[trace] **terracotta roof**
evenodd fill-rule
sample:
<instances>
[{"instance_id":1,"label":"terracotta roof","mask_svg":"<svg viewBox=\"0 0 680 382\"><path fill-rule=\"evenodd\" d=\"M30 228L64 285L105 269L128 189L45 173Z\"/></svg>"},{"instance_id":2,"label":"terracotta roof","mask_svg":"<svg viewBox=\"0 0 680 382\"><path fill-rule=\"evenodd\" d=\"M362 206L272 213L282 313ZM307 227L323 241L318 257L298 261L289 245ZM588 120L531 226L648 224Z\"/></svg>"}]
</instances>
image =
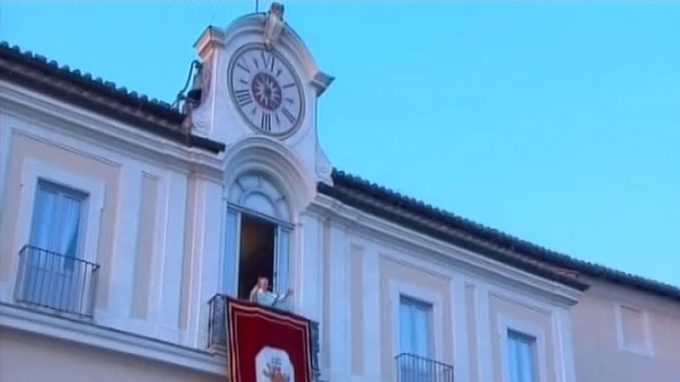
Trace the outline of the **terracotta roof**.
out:
<instances>
[{"instance_id":1,"label":"terracotta roof","mask_svg":"<svg viewBox=\"0 0 680 382\"><path fill-rule=\"evenodd\" d=\"M680 301L680 288L577 259L501 232L424 203L363 179L334 169L332 176L334 186L321 183L317 186L319 191L344 203L425 234L486 256L496 260L581 290L587 289L587 282L579 278L580 274L634 288L640 290Z\"/></svg>"},{"instance_id":2,"label":"terracotta roof","mask_svg":"<svg viewBox=\"0 0 680 382\"><path fill-rule=\"evenodd\" d=\"M56 62L28 51L22 52L18 46L11 46L3 41L0 45L0 78L31 88L35 90L78 105L97 113L128 123L133 126L161 136L170 140L216 153L224 150L225 144L187 133L181 126L186 116L175 109L169 104L117 86L113 83L66 66L61 66Z\"/></svg>"}]
</instances>

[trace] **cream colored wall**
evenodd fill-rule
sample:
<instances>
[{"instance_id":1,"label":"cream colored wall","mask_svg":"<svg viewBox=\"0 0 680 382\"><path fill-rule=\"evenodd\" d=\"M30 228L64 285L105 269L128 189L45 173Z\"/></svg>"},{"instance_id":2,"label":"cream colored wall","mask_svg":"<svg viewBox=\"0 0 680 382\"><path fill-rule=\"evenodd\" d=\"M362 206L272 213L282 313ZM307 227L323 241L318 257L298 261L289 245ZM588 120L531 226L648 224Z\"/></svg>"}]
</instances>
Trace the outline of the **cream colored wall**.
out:
<instances>
[{"instance_id":1,"label":"cream colored wall","mask_svg":"<svg viewBox=\"0 0 680 382\"><path fill-rule=\"evenodd\" d=\"M134 269L135 275L134 282L132 308L131 316L138 319L146 319L148 315L151 292L148 280L153 270L153 255L155 250L156 242L154 233L157 225L158 200L159 196L159 181L158 177L148 174L142 174L141 197L144 202L141 206L141 210L139 216L139 235L136 248L136 256Z\"/></svg>"},{"instance_id":2,"label":"cream colored wall","mask_svg":"<svg viewBox=\"0 0 680 382\"><path fill-rule=\"evenodd\" d=\"M323 277L323 286L322 290L323 296L322 298L323 302L323 312L321 330L321 336L322 342L319 356L320 368L327 370L330 364L330 342L326 339L330 339L331 328L330 321L331 313L330 288L331 290L330 279L330 265L331 261L330 244L330 229L327 221L323 226L321 235L323 243L321 244L323 259L322 257Z\"/></svg>"},{"instance_id":3,"label":"cream colored wall","mask_svg":"<svg viewBox=\"0 0 680 382\"><path fill-rule=\"evenodd\" d=\"M571 310L573 340L577 381L599 381L634 382L643 381L666 382L676 382L680 380L680 303L672 301L626 288L592 280L593 286ZM652 353L651 355L638 354L622 348L617 337L618 328L616 310L616 305L621 303L641 309L645 312Z\"/></svg>"},{"instance_id":4,"label":"cream colored wall","mask_svg":"<svg viewBox=\"0 0 680 382\"><path fill-rule=\"evenodd\" d=\"M395 380L395 368L394 357L400 352L395 341L395 335L398 331L395 327L395 314L398 310L399 299L392 293L396 283L409 288L414 288L436 296L438 301L433 301L417 295L408 296L433 304L433 321L434 331L433 342L441 341L442 347L434 358L441 362L453 364L453 341L451 308L450 279L426 271L385 256L380 257L380 314L382 345L382 356L381 360L384 379L388 381ZM441 317L437 316L436 311L441 312ZM442 306L434 306L437 302Z\"/></svg>"},{"instance_id":5,"label":"cream colored wall","mask_svg":"<svg viewBox=\"0 0 680 382\"><path fill-rule=\"evenodd\" d=\"M24 177L23 172L27 160L33 159L42 163L46 163L72 173L83 175L104 183L106 189L103 208L106 212L102 218L98 239L99 243L94 261L98 262L101 266L100 277L100 285L109 285L111 273L111 261L113 254L115 235L114 231L117 223L117 204L120 186L120 166L113 163L78 154L55 145L46 143L24 135L13 135L8 174L5 186L4 214L0 217L0 280L9 281L17 266L17 253L16 248L28 243L16 242L19 218L23 208L30 208L32 206L19 204L21 189L30 186L22 183ZM96 307L106 307L108 299L108 288L98 288Z\"/></svg>"},{"instance_id":6,"label":"cream colored wall","mask_svg":"<svg viewBox=\"0 0 680 382\"><path fill-rule=\"evenodd\" d=\"M196 178L192 176L188 178L188 183L185 206L185 221L184 240L182 262L182 270L180 304L180 329L184 331L187 329L192 306L189 303L189 296L191 289L191 284L196 282L198 276L198 269L193 268L193 257L201 255L193 250L196 238L195 234L196 226L195 228L196 215L198 211L198 205L200 202L197 189L199 186Z\"/></svg>"},{"instance_id":7,"label":"cream colored wall","mask_svg":"<svg viewBox=\"0 0 680 382\"><path fill-rule=\"evenodd\" d=\"M476 274L443 259L428 256L426 251L408 243L384 240L378 236L371 236L338 225L341 235L319 234L323 251L324 299L322 337L336 341L323 343L322 359L329 376L355 382L394 382L396 378L395 356L399 355L399 294L433 304L432 321L434 352L432 360L452 366L456 380L474 382L503 381L504 344L498 330L502 322L520 323L519 331L527 327L540 333L543 352L541 358L543 382L574 382L569 329L568 302L551 299L517 283L505 283L486 274ZM344 306L333 315L330 308L335 305ZM328 227L337 226L332 220ZM338 332L348 335L337 336ZM345 297L349 303L345 306Z\"/></svg>"},{"instance_id":8,"label":"cream colored wall","mask_svg":"<svg viewBox=\"0 0 680 382\"><path fill-rule=\"evenodd\" d=\"M364 363L364 350L363 346L364 336L364 311L363 307L364 275L364 271L363 262L364 252L363 248L356 246L352 246L350 250L350 286L351 300L360 302L352 305L350 321L351 341L350 348L352 349L351 366L351 372L355 375L363 375L365 370Z\"/></svg>"},{"instance_id":9,"label":"cream colored wall","mask_svg":"<svg viewBox=\"0 0 680 382\"><path fill-rule=\"evenodd\" d=\"M465 290L465 303L467 308L466 327L468 338L469 370L471 371L469 374L470 382L475 382L479 381L479 373L476 372L479 366L478 353L479 355L478 343L476 334L479 326L475 312L475 288L471 285L466 285Z\"/></svg>"},{"instance_id":10,"label":"cream colored wall","mask_svg":"<svg viewBox=\"0 0 680 382\"><path fill-rule=\"evenodd\" d=\"M535 335L530 331L543 332L544 349L536 349L539 356L537 367L545 367L545 378L540 381L549 382L556 381L556 361L554 349L554 342L552 320L549 312L503 297L492 295L489 297L490 309L490 328L492 348L494 381L504 381L504 359L506 350L504 346L504 340L507 336L507 332L502 327L503 320L507 320L512 325L517 322L517 327L510 328L529 335ZM541 346L537 341L536 346ZM526 326L530 330L524 330Z\"/></svg>"},{"instance_id":11,"label":"cream colored wall","mask_svg":"<svg viewBox=\"0 0 680 382\"><path fill-rule=\"evenodd\" d=\"M0 113L0 135L3 140L0 168L0 279L0 301L14 303L14 289L19 261L19 249L29 241L34 199L30 190L34 189L39 178L49 175L49 179L88 193L83 257L100 265L94 309L95 324L204 349L207 342L209 299L218 292L223 206L221 178L216 178L203 167L182 168L184 164L130 144L110 144L102 138L94 139L81 131L78 124L67 124L60 119L47 117L39 113L19 113L4 103ZM88 128L100 128L98 121L89 123Z\"/></svg>"},{"instance_id":12,"label":"cream colored wall","mask_svg":"<svg viewBox=\"0 0 680 382\"><path fill-rule=\"evenodd\" d=\"M225 377L198 372L130 356L30 334L2 329L0 333L0 381L11 382L65 381L72 382L136 382L140 381L149 382L223 382Z\"/></svg>"},{"instance_id":13,"label":"cream colored wall","mask_svg":"<svg viewBox=\"0 0 680 382\"><path fill-rule=\"evenodd\" d=\"M219 183L172 168L144 162L135 156L112 152L89 142L58 144L53 130L51 142L33 137L41 134L13 134L6 182L2 185L5 195L1 224L0 281L8 280L17 253L12 250L16 215L30 206L13 203L21 189L20 176L25 160L35 159L96 180L104 185L105 190L96 261L101 264L103 276L98 289L96 324L205 350L208 324L207 302L218 289L222 226L221 209L222 189ZM426 248L384 237L378 238L351 232L362 223L350 226L309 213L296 227L296 234L303 233L294 245L306 258L293 260L292 276L298 273L295 300L304 309L299 312L322 322L322 366L342 380L346 375L361 381L394 380L394 357L399 353L395 341L397 303L393 291L403 287L424 291L425 297L411 296L437 305L434 327L437 347L434 359L455 366L455 372L481 382L488 380L479 369L491 369L490 337L475 332L495 330L491 315L500 312L512 316L516 310L486 297L488 278L465 272L445 261L427 256ZM515 291L530 301L534 297ZM500 351L497 344L495 356L499 357Z\"/></svg>"}]
</instances>

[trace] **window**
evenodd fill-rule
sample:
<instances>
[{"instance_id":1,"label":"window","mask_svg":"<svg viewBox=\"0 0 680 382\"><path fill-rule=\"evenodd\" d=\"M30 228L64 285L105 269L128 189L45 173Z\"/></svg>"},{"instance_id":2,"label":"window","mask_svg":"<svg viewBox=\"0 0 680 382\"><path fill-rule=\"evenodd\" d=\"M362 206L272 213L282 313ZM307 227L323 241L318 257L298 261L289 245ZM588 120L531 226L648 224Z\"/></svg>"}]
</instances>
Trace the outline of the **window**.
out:
<instances>
[{"instance_id":1,"label":"window","mask_svg":"<svg viewBox=\"0 0 680 382\"><path fill-rule=\"evenodd\" d=\"M640 347L644 347L646 341L645 339L643 314L641 310L625 306L621 306L621 319L623 331L623 342L625 346L629 348Z\"/></svg>"},{"instance_id":2,"label":"window","mask_svg":"<svg viewBox=\"0 0 680 382\"><path fill-rule=\"evenodd\" d=\"M72 311L84 304L78 299L84 287L83 280L88 280L80 259L84 205L88 194L39 179L36 192L29 245L22 252L23 272L20 298L26 302L60 310Z\"/></svg>"},{"instance_id":3,"label":"window","mask_svg":"<svg viewBox=\"0 0 680 382\"><path fill-rule=\"evenodd\" d=\"M33 212L33 222L31 232L31 245L72 258L77 257L80 241L81 212L83 203L88 196L84 193L41 180L36 191L35 206Z\"/></svg>"},{"instance_id":4,"label":"window","mask_svg":"<svg viewBox=\"0 0 680 382\"><path fill-rule=\"evenodd\" d=\"M81 234L82 206L87 196L87 194L48 182L40 180L37 187L30 243L33 246L62 255L68 258L77 258Z\"/></svg>"},{"instance_id":5,"label":"window","mask_svg":"<svg viewBox=\"0 0 680 382\"><path fill-rule=\"evenodd\" d=\"M432 322L431 317L432 305L405 296L401 296L399 317L400 327L400 352L426 358L431 358L432 354L432 345L431 341L432 335Z\"/></svg>"},{"instance_id":6,"label":"window","mask_svg":"<svg viewBox=\"0 0 680 382\"><path fill-rule=\"evenodd\" d=\"M513 330L508 330L507 335L507 368L508 382L537 382L536 355L536 338Z\"/></svg>"},{"instance_id":7,"label":"window","mask_svg":"<svg viewBox=\"0 0 680 382\"><path fill-rule=\"evenodd\" d=\"M241 298L247 298L258 277L266 277L273 282L273 288L276 293L285 293L289 287L288 278L290 235L292 227L286 199L270 181L261 175L246 174L238 178L230 188L226 227L225 263L223 265L223 293Z\"/></svg>"},{"instance_id":8,"label":"window","mask_svg":"<svg viewBox=\"0 0 680 382\"><path fill-rule=\"evenodd\" d=\"M653 356L653 351L651 339L648 328L647 313L641 309L624 305L616 304L616 318L617 338L619 346L622 350L629 351L640 355Z\"/></svg>"},{"instance_id":9,"label":"window","mask_svg":"<svg viewBox=\"0 0 680 382\"><path fill-rule=\"evenodd\" d=\"M432 305L401 295L399 299L399 325L400 347L397 358L398 376L398 381L418 381L427 382L436 380L436 371L431 360L433 351L432 342Z\"/></svg>"}]
</instances>

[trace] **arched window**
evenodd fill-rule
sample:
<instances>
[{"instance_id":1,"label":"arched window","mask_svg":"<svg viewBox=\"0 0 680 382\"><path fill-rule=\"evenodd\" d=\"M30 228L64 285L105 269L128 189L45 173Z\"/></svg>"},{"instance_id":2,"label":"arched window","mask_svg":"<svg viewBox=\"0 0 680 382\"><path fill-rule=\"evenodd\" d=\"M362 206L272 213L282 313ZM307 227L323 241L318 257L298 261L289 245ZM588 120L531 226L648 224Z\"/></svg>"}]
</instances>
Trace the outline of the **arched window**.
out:
<instances>
[{"instance_id":1,"label":"arched window","mask_svg":"<svg viewBox=\"0 0 680 382\"><path fill-rule=\"evenodd\" d=\"M285 197L267 178L260 174L244 174L235 180L229 187L225 245L225 252L223 268L223 293L242 298L246 298L259 277L267 277L273 284L273 289L278 293L284 293L288 288L290 234L292 227L289 207Z\"/></svg>"},{"instance_id":2,"label":"arched window","mask_svg":"<svg viewBox=\"0 0 680 382\"><path fill-rule=\"evenodd\" d=\"M271 182L261 175L256 174L240 176L231 186L228 199L230 204L252 211L267 217L286 222L290 221L288 206L285 198Z\"/></svg>"}]
</instances>

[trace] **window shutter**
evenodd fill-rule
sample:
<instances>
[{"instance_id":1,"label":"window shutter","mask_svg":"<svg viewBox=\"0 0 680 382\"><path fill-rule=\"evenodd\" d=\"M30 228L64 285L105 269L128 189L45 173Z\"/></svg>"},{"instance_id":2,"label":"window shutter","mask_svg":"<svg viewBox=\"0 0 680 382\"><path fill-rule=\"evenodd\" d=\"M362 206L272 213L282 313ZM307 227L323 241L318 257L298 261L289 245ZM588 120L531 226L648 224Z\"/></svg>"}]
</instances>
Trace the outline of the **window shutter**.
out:
<instances>
[{"instance_id":1,"label":"window shutter","mask_svg":"<svg viewBox=\"0 0 680 382\"><path fill-rule=\"evenodd\" d=\"M289 284L289 258L290 236L290 231L282 226L277 229L275 248L274 288L276 293L285 294L290 287Z\"/></svg>"},{"instance_id":2,"label":"window shutter","mask_svg":"<svg viewBox=\"0 0 680 382\"><path fill-rule=\"evenodd\" d=\"M228 208L227 215L224 258L222 284L222 292L230 296L237 296L238 268L239 260L238 255L240 232L240 214Z\"/></svg>"}]
</instances>

